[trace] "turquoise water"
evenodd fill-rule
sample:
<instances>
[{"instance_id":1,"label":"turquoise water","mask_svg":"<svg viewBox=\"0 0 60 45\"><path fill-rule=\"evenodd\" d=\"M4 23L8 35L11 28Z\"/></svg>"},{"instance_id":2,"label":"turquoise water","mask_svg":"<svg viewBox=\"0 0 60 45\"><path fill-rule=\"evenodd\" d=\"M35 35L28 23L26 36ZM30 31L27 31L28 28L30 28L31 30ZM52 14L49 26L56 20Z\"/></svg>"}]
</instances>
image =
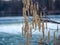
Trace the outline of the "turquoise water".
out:
<instances>
[{"instance_id":1,"label":"turquoise water","mask_svg":"<svg viewBox=\"0 0 60 45\"><path fill-rule=\"evenodd\" d=\"M24 21L23 21L23 17L2 17L0 18L0 45L26 45L26 38L24 36L22 36L22 26L23 26L23 23ZM57 24L54 24L54 23L48 23L48 29L46 29L46 27L44 27L45 28L45 30L44 30L44 35L46 35L44 36L44 45L54 45L53 41L54 42L54 31L56 31L56 39L58 41L58 38L60 34L60 24L58 24L58 31L56 31L57 30ZM32 37L30 41L30 45L39 45L39 41L42 38L42 30L40 30L40 32L38 31L38 29L36 29L36 31L34 31L34 28L33 30L32 33L34 33L32 34ZM51 20L60 21L60 20L57 20L60 19L59 16L57 16L55 17L54 15L53 17L48 17L50 19L51 18ZM50 30L50 41L49 41L49 44L47 44L47 37L49 36L47 35L49 30ZM30 19L33 19L30 17L29 21L32 21ZM57 19L56 17L58 17ZM46 25L46 24L43 24ZM56 20L55 19L56 19Z\"/></svg>"}]
</instances>

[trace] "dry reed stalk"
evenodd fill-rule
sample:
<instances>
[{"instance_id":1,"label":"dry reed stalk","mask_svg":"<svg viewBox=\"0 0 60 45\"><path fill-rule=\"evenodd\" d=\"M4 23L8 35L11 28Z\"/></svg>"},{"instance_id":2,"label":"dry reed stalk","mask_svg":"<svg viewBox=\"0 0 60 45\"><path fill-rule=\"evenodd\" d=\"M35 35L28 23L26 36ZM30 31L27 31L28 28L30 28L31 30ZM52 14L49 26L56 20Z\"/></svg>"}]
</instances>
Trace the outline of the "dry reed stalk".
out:
<instances>
[{"instance_id":1,"label":"dry reed stalk","mask_svg":"<svg viewBox=\"0 0 60 45\"><path fill-rule=\"evenodd\" d=\"M54 31L54 45L56 45L56 35Z\"/></svg>"}]
</instances>

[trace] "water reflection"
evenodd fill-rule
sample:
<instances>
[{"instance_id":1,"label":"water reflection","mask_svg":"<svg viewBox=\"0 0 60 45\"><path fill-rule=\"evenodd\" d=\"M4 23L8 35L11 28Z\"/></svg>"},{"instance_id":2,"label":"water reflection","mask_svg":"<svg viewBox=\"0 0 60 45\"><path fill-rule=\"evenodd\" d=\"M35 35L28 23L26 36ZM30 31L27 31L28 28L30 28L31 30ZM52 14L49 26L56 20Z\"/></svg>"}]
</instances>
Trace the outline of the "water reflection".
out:
<instances>
[{"instance_id":1,"label":"water reflection","mask_svg":"<svg viewBox=\"0 0 60 45\"><path fill-rule=\"evenodd\" d=\"M0 43L1 45L26 45L26 40L24 36L22 36L22 26L23 26L23 23L22 23L24 21L20 20L20 16L19 19L16 20L20 20L19 23L16 22L16 23L12 23L12 21L10 20L11 21L11 24L10 24L7 22L7 24L6 23L4 24L4 23L0 24ZM56 44L59 44L60 39L59 39L60 37L59 36L60 36L60 24L58 24L58 31L56 31L57 30L57 24L54 23L47 23L47 30L46 27L44 27L45 30L44 30L44 44L47 45L49 44L49 45L54 45L54 31L56 36L55 37L56 37ZM30 40L30 45L39 45L40 44L40 41L42 37L42 30L40 30L40 32L38 31L38 29L36 29L36 31L34 31L34 29L33 29L32 33L33 33L31 40ZM48 32L50 30L50 40L49 40L49 43L47 43L47 39L48 39ZM0 20L3 19L3 20L5 19L6 20L6 18L4 18L4 19L3 18L0 18ZM46 25L46 23L43 24ZM4 21L2 21L2 22L4 22ZM20 21L22 21L21 23ZM16 18L15 18L16 19ZM8 20L7 20L8 21ZM15 20L14 20L15 21ZM0 21L1 22L1 21ZM56 32L55 31L56 31Z\"/></svg>"}]
</instances>

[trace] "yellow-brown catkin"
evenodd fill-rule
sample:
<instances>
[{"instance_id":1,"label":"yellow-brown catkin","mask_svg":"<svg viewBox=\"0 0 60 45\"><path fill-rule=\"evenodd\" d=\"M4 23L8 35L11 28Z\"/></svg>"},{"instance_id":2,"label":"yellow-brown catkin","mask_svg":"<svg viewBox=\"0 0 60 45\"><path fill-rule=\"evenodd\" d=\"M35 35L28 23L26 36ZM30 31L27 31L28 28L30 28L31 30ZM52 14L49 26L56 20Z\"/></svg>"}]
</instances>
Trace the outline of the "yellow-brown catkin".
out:
<instances>
[{"instance_id":1,"label":"yellow-brown catkin","mask_svg":"<svg viewBox=\"0 0 60 45\"><path fill-rule=\"evenodd\" d=\"M29 9L30 4L30 0L27 0L27 5Z\"/></svg>"},{"instance_id":2,"label":"yellow-brown catkin","mask_svg":"<svg viewBox=\"0 0 60 45\"><path fill-rule=\"evenodd\" d=\"M30 13L33 14L33 3L31 1L30 9Z\"/></svg>"}]
</instances>

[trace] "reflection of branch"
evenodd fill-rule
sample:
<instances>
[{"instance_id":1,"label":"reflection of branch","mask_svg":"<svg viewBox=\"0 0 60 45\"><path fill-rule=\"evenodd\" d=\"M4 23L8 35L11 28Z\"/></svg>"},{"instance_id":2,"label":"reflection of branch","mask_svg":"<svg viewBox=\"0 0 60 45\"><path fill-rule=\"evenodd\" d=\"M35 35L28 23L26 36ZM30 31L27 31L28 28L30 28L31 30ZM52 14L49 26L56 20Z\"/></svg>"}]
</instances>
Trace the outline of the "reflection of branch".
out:
<instances>
[{"instance_id":1,"label":"reflection of branch","mask_svg":"<svg viewBox=\"0 0 60 45\"><path fill-rule=\"evenodd\" d=\"M49 22L53 23L60 24L60 22L58 22L46 19L40 19L45 22Z\"/></svg>"},{"instance_id":2,"label":"reflection of branch","mask_svg":"<svg viewBox=\"0 0 60 45\"><path fill-rule=\"evenodd\" d=\"M48 28L51 30L57 30L57 29ZM58 31L59 30L60 30L59 28Z\"/></svg>"},{"instance_id":3,"label":"reflection of branch","mask_svg":"<svg viewBox=\"0 0 60 45\"><path fill-rule=\"evenodd\" d=\"M53 23L58 24L60 24L60 22L54 21L49 19L43 18L45 19L41 18L41 21ZM32 21L32 18L28 18L31 20L28 21Z\"/></svg>"}]
</instances>

